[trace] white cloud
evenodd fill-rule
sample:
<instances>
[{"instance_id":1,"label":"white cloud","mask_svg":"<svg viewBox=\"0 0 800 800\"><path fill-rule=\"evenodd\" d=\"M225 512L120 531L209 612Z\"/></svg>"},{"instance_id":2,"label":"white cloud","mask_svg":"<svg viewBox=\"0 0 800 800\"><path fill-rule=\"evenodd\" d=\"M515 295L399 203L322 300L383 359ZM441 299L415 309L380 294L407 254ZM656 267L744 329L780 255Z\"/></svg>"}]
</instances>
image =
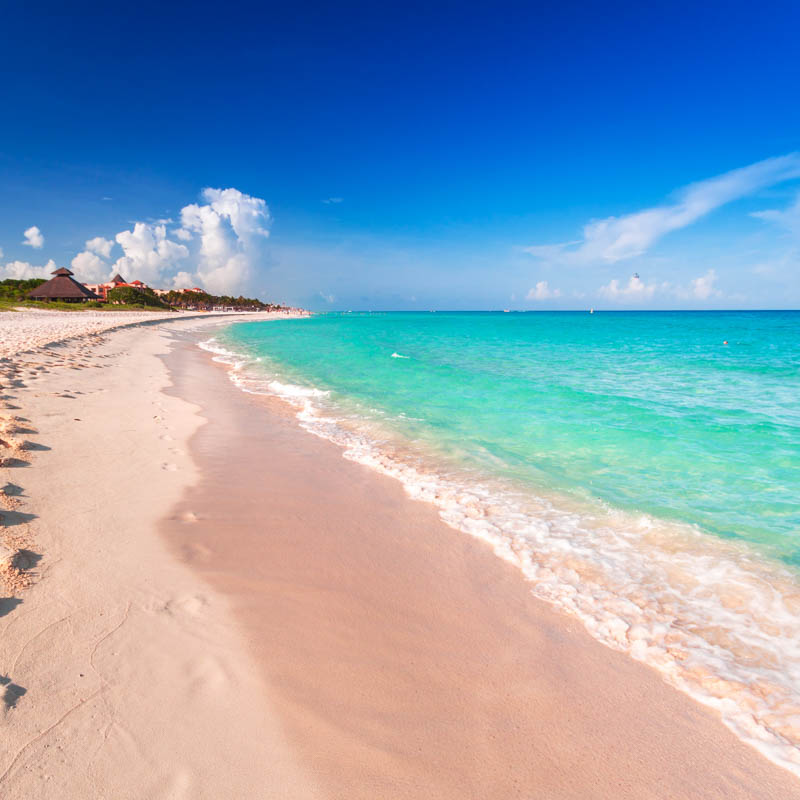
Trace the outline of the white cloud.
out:
<instances>
[{"instance_id":1,"label":"white cloud","mask_svg":"<svg viewBox=\"0 0 800 800\"><path fill-rule=\"evenodd\" d=\"M318 293L319 297L323 299L326 303L330 304L334 303L336 299L335 295L331 294L326 294L320 290Z\"/></svg>"},{"instance_id":2,"label":"white cloud","mask_svg":"<svg viewBox=\"0 0 800 800\"><path fill-rule=\"evenodd\" d=\"M696 299L707 299L713 296L718 296L720 293L714 286L717 276L714 269L709 269L706 274L692 280L690 284L689 294Z\"/></svg>"},{"instance_id":3,"label":"white cloud","mask_svg":"<svg viewBox=\"0 0 800 800\"><path fill-rule=\"evenodd\" d=\"M718 277L714 269L709 269L705 274L691 280L687 286L674 285L668 282L661 282L645 283L635 274L625 283L620 283L619 279L614 279L597 291L599 295L611 301L628 304L648 301L653 299L656 295L664 297L672 297L684 300L706 300L713 297L721 297L722 293L716 288L715 284Z\"/></svg>"},{"instance_id":4,"label":"white cloud","mask_svg":"<svg viewBox=\"0 0 800 800\"><path fill-rule=\"evenodd\" d=\"M140 280L156 287L186 288L200 286L215 294L238 294L245 290L263 258L263 244L269 236L270 213L265 200L245 194L234 188L223 189L207 188L202 191L202 202L185 205L180 214L181 228L167 231L171 220L163 219L147 222L136 222L130 230L121 231L112 239L97 236L86 241L85 248L72 259L72 269L80 280L91 282L106 280L115 272L119 272L127 281ZM25 262L13 262L5 268L9 278L24 273L27 278L46 268L29 265ZM124 253L112 263L111 255L117 243ZM37 228L26 231L26 236L41 235Z\"/></svg>"},{"instance_id":5,"label":"white cloud","mask_svg":"<svg viewBox=\"0 0 800 800\"><path fill-rule=\"evenodd\" d=\"M44 244L44 237L38 227L34 225L24 231L24 236L25 238L22 244L29 246L35 249L41 249Z\"/></svg>"},{"instance_id":6,"label":"white cloud","mask_svg":"<svg viewBox=\"0 0 800 800\"><path fill-rule=\"evenodd\" d=\"M651 299L659 288L657 284L647 284L640 279L637 275L633 275L629 280L627 284L621 285L617 279L610 280L610 283L600 288L599 294L607 299L618 302L640 302ZM668 284L662 284L662 288L666 288Z\"/></svg>"},{"instance_id":7,"label":"white cloud","mask_svg":"<svg viewBox=\"0 0 800 800\"><path fill-rule=\"evenodd\" d=\"M0 246L0 258L3 258L3 250Z\"/></svg>"},{"instance_id":8,"label":"white cloud","mask_svg":"<svg viewBox=\"0 0 800 800\"><path fill-rule=\"evenodd\" d=\"M51 277L51 273L57 269L55 262L51 259L43 266L39 266L33 265L28 262L18 261L14 261L7 263L4 267L0 267L0 279L7 279L5 278L18 279L43 278L48 279Z\"/></svg>"},{"instance_id":9,"label":"white cloud","mask_svg":"<svg viewBox=\"0 0 800 800\"><path fill-rule=\"evenodd\" d=\"M339 204L343 202L343 198L339 197L330 197L321 201L325 204Z\"/></svg>"},{"instance_id":10,"label":"white cloud","mask_svg":"<svg viewBox=\"0 0 800 800\"><path fill-rule=\"evenodd\" d=\"M196 283L196 282L191 274L185 271L181 271L176 274L172 280L172 288L176 290L186 288L192 288Z\"/></svg>"},{"instance_id":11,"label":"white cloud","mask_svg":"<svg viewBox=\"0 0 800 800\"><path fill-rule=\"evenodd\" d=\"M798 194L793 204L784 210L767 210L752 212L751 216L776 224L795 234L800 235L800 194Z\"/></svg>"},{"instance_id":12,"label":"white cloud","mask_svg":"<svg viewBox=\"0 0 800 800\"><path fill-rule=\"evenodd\" d=\"M550 289L547 281L538 281L534 287L530 289L526 296L526 300L545 300L559 297L561 294L560 289Z\"/></svg>"},{"instance_id":13,"label":"white cloud","mask_svg":"<svg viewBox=\"0 0 800 800\"><path fill-rule=\"evenodd\" d=\"M226 294L240 291L252 276L260 255L261 243L270 235L267 226L271 220L265 201L231 188L223 190L208 188L202 192L207 204L190 204L181 210L182 227L187 232L199 234L200 243L196 273L205 288L215 294Z\"/></svg>"},{"instance_id":14,"label":"white cloud","mask_svg":"<svg viewBox=\"0 0 800 800\"><path fill-rule=\"evenodd\" d=\"M165 224L137 222L132 231L122 231L116 235L116 241L122 248L124 254L114 264L114 271L119 272L128 281L137 279L149 284L159 284L163 279L165 274L175 268L178 262L188 257L189 252L186 246L167 239Z\"/></svg>"},{"instance_id":15,"label":"white cloud","mask_svg":"<svg viewBox=\"0 0 800 800\"><path fill-rule=\"evenodd\" d=\"M592 221L585 225L582 238L578 241L552 245L542 245L525 248L526 252L540 259L578 265L611 263L641 255L665 234L686 227L721 206L775 184L800 177L800 154L792 153L784 156L768 159L706 180L691 184L678 191L676 202L623 216Z\"/></svg>"},{"instance_id":16,"label":"white cloud","mask_svg":"<svg viewBox=\"0 0 800 800\"><path fill-rule=\"evenodd\" d=\"M111 264L104 259L110 258L111 252L116 242L100 236L85 241L85 250L77 254L71 261L72 268L78 280L86 282L103 282L111 278Z\"/></svg>"},{"instance_id":17,"label":"white cloud","mask_svg":"<svg viewBox=\"0 0 800 800\"><path fill-rule=\"evenodd\" d=\"M86 250L81 252L74 257L71 262L71 266L76 278L80 281L93 283L98 282L104 282L110 278L110 265L95 253Z\"/></svg>"},{"instance_id":18,"label":"white cloud","mask_svg":"<svg viewBox=\"0 0 800 800\"><path fill-rule=\"evenodd\" d=\"M98 236L86 241L85 246L86 250L97 254L106 258L110 257L112 249L115 243L113 240L106 239L100 236Z\"/></svg>"}]
</instances>

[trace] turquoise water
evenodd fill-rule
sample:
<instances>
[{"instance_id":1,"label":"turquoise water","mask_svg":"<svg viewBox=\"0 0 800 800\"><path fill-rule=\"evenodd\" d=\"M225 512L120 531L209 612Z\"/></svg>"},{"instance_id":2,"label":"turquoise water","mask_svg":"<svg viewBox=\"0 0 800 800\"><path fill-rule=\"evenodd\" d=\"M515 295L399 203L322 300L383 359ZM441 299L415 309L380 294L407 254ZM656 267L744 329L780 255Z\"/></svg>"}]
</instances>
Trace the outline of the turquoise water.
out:
<instances>
[{"instance_id":1,"label":"turquoise water","mask_svg":"<svg viewBox=\"0 0 800 800\"><path fill-rule=\"evenodd\" d=\"M695 524L716 536L735 537L763 546L788 563L800 565L800 312L636 313L437 313L324 315L275 325L234 325L227 334L229 341L268 358L295 382L333 391L341 399L383 412L385 421L409 436L420 437L474 466L546 487L597 498L620 508Z\"/></svg>"},{"instance_id":2,"label":"turquoise water","mask_svg":"<svg viewBox=\"0 0 800 800\"><path fill-rule=\"evenodd\" d=\"M800 775L800 470L800 312L438 313L332 314L303 319L233 324L202 345L231 367L231 378L242 390L278 396L295 407L301 427L340 445L344 456L398 479L412 497L434 504L448 525L487 542L496 554L521 570L536 595L579 619L596 639L658 669L668 682L718 711L728 726L770 758Z\"/></svg>"}]
</instances>

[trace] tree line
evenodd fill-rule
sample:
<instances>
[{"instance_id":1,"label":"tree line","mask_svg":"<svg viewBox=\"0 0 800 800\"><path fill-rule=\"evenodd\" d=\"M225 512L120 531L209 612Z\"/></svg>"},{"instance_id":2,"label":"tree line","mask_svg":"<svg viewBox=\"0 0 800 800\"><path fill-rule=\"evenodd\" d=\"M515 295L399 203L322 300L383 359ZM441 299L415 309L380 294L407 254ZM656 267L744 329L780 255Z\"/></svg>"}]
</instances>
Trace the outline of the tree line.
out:
<instances>
[{"instance_id":1,"label":"tree line","mask_svg":"<svg viewBox=\"0 0 800 800\"><path fill-rule=\"evenodd\" d=\"M228 309L247 311L270 311L281 310L286 307L277 304L265 303L256 298L237 297L225 295L217 296L203 291L197 292L172 291L159 296L152 288L137 288L130 286L122 286L109 290L107 296L108 304L119 304L129 306L159 308L164 310L179 309L211 310L221 307ZM9 279L0 280L0 301L33 303L28 297L29 292L47 281L43 279ZM93 307L104 305L96 301L89 301L88 306Z\"/></svg>"}]
</instances>

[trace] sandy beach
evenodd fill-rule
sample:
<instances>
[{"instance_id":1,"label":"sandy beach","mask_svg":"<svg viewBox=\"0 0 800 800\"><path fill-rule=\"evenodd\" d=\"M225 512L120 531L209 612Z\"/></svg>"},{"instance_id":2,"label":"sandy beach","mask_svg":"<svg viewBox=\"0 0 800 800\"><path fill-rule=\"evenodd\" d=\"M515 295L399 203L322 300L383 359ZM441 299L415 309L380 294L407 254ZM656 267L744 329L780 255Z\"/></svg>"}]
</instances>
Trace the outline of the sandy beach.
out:
<instances>
[{"instance_id":1,"label":"sandy beach","mask_svg":"<svg viewBox=\"0 0 800 800\"><path fill-rule=\"evenodd\" d=\"M169 379L159 356L168 349L166 328L219 324L214 318L123 328L104 340L97 337L92 318L68 313L63 335L77 337L81 321L92 334L32 351L3 362L3 415L17 417L19 449L2 470L4 543L19 554L0 594L0 672L4 704L0 750L0 794L5 798L190 798L315 796L302 769L295 763L225 600L168 553L156 526L199 474L186 450L186 441L202 422L197 406L161 394ZM34 331L15 315L0 316L0 338L8 344L6 321L10 316L26 337L53 335L55 319L42 320L52 332Z\"/></svg>"},{"instance_id":2,"label":"sandy beach","mask_svg":"<svg viewBox=\"0 0 800 800\"><path fill-rule=\"evenodd\" d=\"M0 749L0 794L7 798L655 798L800 798L800 782L736 738L713 713L665 684L656 672L592 640L576 623L532 596L523 578L482 543L445 526L431 506L408 499L398 483L342 458L340 449L300 430L287 407L240 391L195 342L225 320L189 317L111 330L73 313L29 323L0 314L4 447L0 481L6 561L0 603L0 676L4 703Z\"/></svg>"}]
</instances>

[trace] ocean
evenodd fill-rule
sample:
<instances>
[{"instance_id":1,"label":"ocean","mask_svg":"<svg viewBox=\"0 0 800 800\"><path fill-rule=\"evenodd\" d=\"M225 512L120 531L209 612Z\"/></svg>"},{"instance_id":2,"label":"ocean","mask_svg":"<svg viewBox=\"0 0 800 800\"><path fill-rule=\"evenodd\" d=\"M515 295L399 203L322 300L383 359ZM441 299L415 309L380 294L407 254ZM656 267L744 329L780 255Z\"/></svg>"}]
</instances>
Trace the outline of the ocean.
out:
<instances>
[{"instance_id":1,"label":"ocean","mask_svg":"<svg viewBox=\"0 0 800 800\"><path fill-rule=\"evenodd\" d=\"M718 710L729 727L776 762L800 774L800 312L397 312L324 314L305 319L233 324L202 345L231 366L231 377L242 390L278 396L292 404L304 429L342 445L343 455L399 479L411 496L435 504L447 524L486 541L498 556L517 566L538 596L578 618L596 639L658 669L668 682Z\"/></svg>"}]
</instances>

